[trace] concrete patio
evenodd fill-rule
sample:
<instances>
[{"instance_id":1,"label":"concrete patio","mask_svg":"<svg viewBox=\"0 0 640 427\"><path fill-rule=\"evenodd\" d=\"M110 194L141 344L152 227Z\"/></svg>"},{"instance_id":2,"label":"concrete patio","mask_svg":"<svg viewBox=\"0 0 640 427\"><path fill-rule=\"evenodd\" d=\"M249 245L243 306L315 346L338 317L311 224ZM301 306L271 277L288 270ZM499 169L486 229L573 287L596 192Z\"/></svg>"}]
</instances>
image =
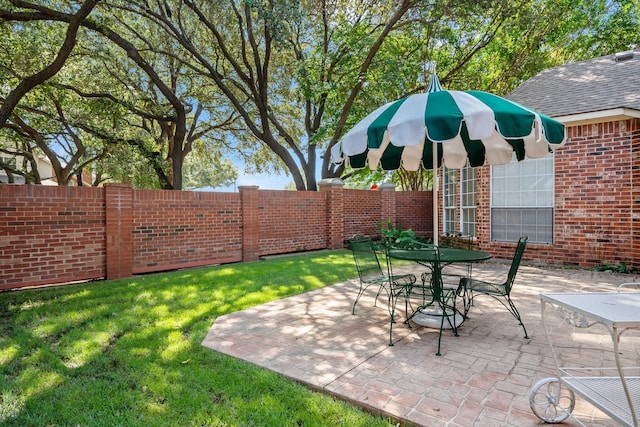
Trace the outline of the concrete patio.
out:
<instances>
[{"instance_id":1,"label":"concrete patio","mask_svg":"<svg viewBox=\"0 0 640 427\"><path fill-rule=\"evenodd\" d=\"M388 313L383 297L374 308L375 289L371 289L361 299L353 316L350 310L358 288L357 279L220 317L215 322L202 344L206 347L272 370L317 390L351 402L372 412L379 413L405 425L436 426L535 426L544 425L529 408L529 392L537 381L557 374L550 346L541 323L539 293L578 291L581 286L614 286L624 282L640 282L640 276L522 265L520 269L512 296L523 318L531 339L526 339L516 320L497 302L487 297L478 297L468 319L460 329L458 338L449 331L443 332L441 357L436 356L437 330L417 327L410 329L399 320L394 328L394 346L389 346ZM548 316L555 353L567 361L603 360L608 366L614 366L611 340L603 328L592 330L575 330L553 316ZM577 395L573 415L583 423L593 426L609 426L618 425ZM473 277L505 278L508 265L496 261L474 266ZM640 335L634 332L623 338L624 357L639 363ZM580 425L574 420L568 419L563 425Z\"/></svg>"}]
</instances>

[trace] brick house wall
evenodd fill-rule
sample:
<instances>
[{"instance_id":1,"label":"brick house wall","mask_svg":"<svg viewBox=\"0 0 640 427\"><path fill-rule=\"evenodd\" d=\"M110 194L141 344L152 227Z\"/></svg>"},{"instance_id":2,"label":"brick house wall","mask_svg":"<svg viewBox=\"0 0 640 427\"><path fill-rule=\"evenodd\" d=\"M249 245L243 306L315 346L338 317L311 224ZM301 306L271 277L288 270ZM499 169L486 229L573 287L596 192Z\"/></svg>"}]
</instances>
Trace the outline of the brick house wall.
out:
<instances>
[{"instance_id":1,"label":"brick house wall","mask_svg":"<svg viewBox=\"0 0 640 427\"><path fill-rule=\"evenodd\" d=\"M550 245L528 243L524 259L530 262L591 267L602 264L624 264L640 269L640 118L616 121L567 127L567 143L555 152L554 244ZM490 176L491 167L485 166L477 169L476 178L477 199L476 228L477 239L482 249L491 253L496 258L510 259L515 249L515 243L492 242L490 236Z\"/></svg>"},{"instance_id":2,"label":"brick house wall","mask_svg":"<svg viewBox=\"0 0 640 427\"><path fill-rule=\"evenodd\" d=\"M633 241L640 237L640 229L633 219L638 213L639 201L637 192L640 185L640 171L637 167L640 141L640 119L635 119L568 127L569 146L562 148L556 163L556 243L564 249L563 254L556 254L556 260L566 259L568 264L580 265L633 263L640 258L640 253L633 250Z\"/></svg>"}]
</instances>

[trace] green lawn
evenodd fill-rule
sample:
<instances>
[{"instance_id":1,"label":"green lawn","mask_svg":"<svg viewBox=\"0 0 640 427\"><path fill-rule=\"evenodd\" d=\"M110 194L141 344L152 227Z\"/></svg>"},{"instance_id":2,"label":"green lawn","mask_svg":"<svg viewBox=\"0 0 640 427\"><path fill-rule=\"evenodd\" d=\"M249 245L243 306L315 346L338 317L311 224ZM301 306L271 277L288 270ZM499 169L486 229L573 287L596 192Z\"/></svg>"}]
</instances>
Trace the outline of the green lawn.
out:
<instances>
[{"instance_id":1,"label":"green lawn","mask_svg":"<svg viewBox=\"0 0 640 427\"><path fill-rule=\"evenodd\" d=\"M388 426L390 421L369 414L344 402L311 390L271 372L204 348L200 344L218 316L342 281L356 274L350 253L344 250L292 256L263 261L148 275L121 280L0 294L0 424L10 426L361 426Z\"/></svg>"}]
</instances>

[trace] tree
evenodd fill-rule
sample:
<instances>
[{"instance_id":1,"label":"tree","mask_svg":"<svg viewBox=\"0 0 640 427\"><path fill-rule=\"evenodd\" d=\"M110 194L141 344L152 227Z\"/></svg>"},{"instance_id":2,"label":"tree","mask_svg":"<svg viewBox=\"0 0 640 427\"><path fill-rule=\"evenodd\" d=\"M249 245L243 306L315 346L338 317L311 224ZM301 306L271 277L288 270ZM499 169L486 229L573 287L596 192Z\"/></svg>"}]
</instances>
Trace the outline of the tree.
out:
<instances>
[{"instance_id":1,"label":"tree","mask_svg":"<svg viewBox=\"0 0 640 427\"><path fill-rule=\"evenodd\" d=\"M0 110L0 127L3 126L16 106L20 101L30 90L54 76L63 66L72 51L76 41L78 30L84 19L90 14L97 4L98 0L86 0L74 15L72 15L68 22L68 26L64 40L54 60L47 66L38 72L21 78L17 86L3 100ZM13 1L14 4L21 5L21 1Z\"/></svg>"},{"instance_id":2,"label":"tree","mask_svg":"<svg viewBox=\"0 0 640 427\"><path fill-rule=\"evenodd\" d=\"M427 57L437 63L441 82L446 89L478 89L505 95L521 83L546 68L626 49L638 39L639 10L637 0L609 1L579 1L550 0L542 2L495 2L489 13L474 13L472 8L468 9L469 13L460 15L444 15L425 28L421 38L429 48ZM365 107L362 112L354 107L350 114L354 124L366 114L390 99L383 98ZM398 175L406 172L401 170L393 174L393 180L404 189L408 182ZM395 87L399 85L397 75L384 73L396 77L389 79ZM336 171L346 177L350 177L352 170ZM385 92L392 93L391 88L385 87ZM364 91L359 98L364 99ZM329 154L327 150L325 162Z\"/></svg>"},{"instance_id":3,"label":"tree","mask_svg":"<svg viewBox=\"0 0 640 427\"><path fill-rule=\"evenodd\" d=\"M16 177L21 176L25 183L41 183L41 179L37 165L37 154L33 152L32 147L25 141L21 141L17 138L8 143L5 139L0 139L0 168L4 171L7 176L8 183L17 183Z\"/></svg>"},{"instance_id":4,"label":"tree","mask_svg":"<svg viewBox=\"0 0 640 427\"><path fill-rule=\"evenodd\" d=\"M41 179L36 164L38 155L43 155L48 158L54 173L56 182L60 185L68 185L75 178L78 185L82 185L83 169L105 153L103 149L93 150L86 145L81 135L72 127L67 119L62 107L62 102L59 98L53 97L49 112L44 108L39 110L33 109L26 113L26 117L20 116L14 112L11 123L5 125L4 134L12 135L12 140L20 142L20 148L16 145L12 151L5 150L6 153L10 153L17 158L29 159L31 167L25 169L24 175L26 182L41 183ZM53 149L54 144L58 151Z\"/></svg>"},{"instance_id":5,"label":"tree","mask_svg":"<svg viewBox=\"0 0 640 427\"><path fill-rule=\"evenodd\" d=\"M219 118L220 114L211 114L203 121L203 109L197 98L199 94L194 88L201 88L199 82L190 81L181 66L170 58L152 53L144 55L134 42L141 41L143 48L152 38L160 50L171 51L171 40L162 45L162 38L154 37L153 30L147 26L133 32L126 16L106 13L100 10L95 12L96 22L88 19L81 22L83 27L90 30L83 38L84 49L82 66L95 71L93 75L83 72L60 75L55 87L66 89L87 102L100 104L105 108L97 113L105 120L85 120L76 116L73 126L80 128L88 135L101 140L106 144L128 144L137 148L150 163L162 187L182 189L182 167L185 159L195 141L208 139L208 135L220 128L232 124L235 116L232 112L225 115L220 123L212 124L210 119ZM73 15L31 3L19 2L22 7L36 11L31 13L19 13L0 9L0 16L17 21L29 23L39 22L45 19L67 23L73 19ZM112 126L106 116L117 111ZM161 158L163 151L167 158L167 163ZM132 92L137 93L139 97L131 97ZM210 95L201 97L205 99L211 99ZM111 42L105 44L105 38Z\"/></svg>"},{"instance_id":6,"label":"tree","mask_svg":"<svg viewBox=\"0 0 640 427\"><path fill-rule=\"evenodd\" d=\"M298 189L315 189L317 154L320 149L317 133L321 126L325 109L322 94L318 100L302 96L297 76L305 71L302 66L310 46L318 43L314 37L325 35L321 42L328 46L331 41L325 27L316 25L318 14L309 17L308 12L316 10L318 2L306 3L304 10L298 2L230 2L198 5L191 1L167 2L158 8L148 7L145 1L134 1L124 3L110 2L115 9L138 14L142 21L164 31L181 46L182 51L175 49L169 52L152 43L148 45L155 53L170 56L206 79L226 97L225 107L236 112L243 122L243 128L230 131L240 152L250 156L260 155L256 168L286 169L291 174ZM392 2L381 1L373 6L393 12L390 19L384 26L389 33L409 8L421 2L415 1L402 1L396 9L389 6ZM375 20L377 25L388 16L377 14ZM334 5L321 2L324 12ZM324 22L327 26L332 18L325 13ZM335 9L337 14L348 2ZM348 22L342 11L341 21ZM325 82L331 85L332 81L325 78Z\"/></svg>"},{"instance_id":7,"label":"tree","mask_svg":"<svg viewBox=\"0 0 640 427\"><path fill-rule=\"evenodd\" d=\"M111 143L129 143L142 148L142 156L151 162L165 188L182 189L182 167L198 132L207 128L218 146L223 145L252 161L256 171L288 171L298 190L315 190L318 165L323 179L351 173L330 160L329 151L349 128L378 105L425 89L424 66L428 61L436 61L442 84L450 89L481 89L502 95L542 69L622 44L637 28L637 0L597 1L542 0L534 3L521 0L449 0L431 3L418 0L224 0L216 3L181 0L150 2L143 0L102 0L80 24L87 57L97 58L111 80L117 82L114 97L102 97L127 110L118 119L119 134ZM55 3L11 0L13 8L0 6L0 18L19 23L56 22L71 25L77 15L52 8ZM86 81L68 83L68 89L87 99L99 95L98 91L79 90ZM100 45L118 52L113 63L100 53ZM82 128L103 138L105 129ZM139 84L132 86L126 74L136 76ZM138 131L123 131L126 125ZM127 98L128 89L137 95Z\"/></svg>"},{"instance_id":8,"label":"tree","mask_svg":"<svg viewBox=\"0 0 640 427\"><path fill-rule=\"evenodd\" d=\"M548 43L549 39L560 40L574 35L586 23L582 16L598 14L600 7L592 2L552 0L535 5L522 1L479 1L451 0L436 4L420 1L368 1L364 4L338 0L220 2L214 6L187 0L166 2L162 8L150 8L141 0L120 6L152 23L175 39L182 49L171 55L212 83L226 97L227 107L237 112L244 126L233 134L239 151L259 156L256 168L287 169L299 190L316 188L316 166L321 156L321 174L324 178L343 175L343 166L332 164L328 153L350 125L383 102L423 90L422 67L427 60L435 60L443 72L441 80L451 88L489 89L493 85L501 93L556 59L557 47ZM524 29L528 30L517 37L525 48L491 57L490 53L500 52L499 45ZM531 52L533 59L519 69L523 52ZM478 72L484 68L507 75Z\"/></svg>"},{"instance_id":9,"label":"tree","mask_svg":"<svg viewBox=\"0 0 640 427\"><path fill-rule=\"evenodd\" d=\"M212 156L202 142L194 145L194 150L185 163L184 172L184 177L185 189L194 189L208 187L212 188L233 185L236 181L238 176L236 168L230 160L226 159L222 159L218 156Z\"/></svg>"}]
</instances>

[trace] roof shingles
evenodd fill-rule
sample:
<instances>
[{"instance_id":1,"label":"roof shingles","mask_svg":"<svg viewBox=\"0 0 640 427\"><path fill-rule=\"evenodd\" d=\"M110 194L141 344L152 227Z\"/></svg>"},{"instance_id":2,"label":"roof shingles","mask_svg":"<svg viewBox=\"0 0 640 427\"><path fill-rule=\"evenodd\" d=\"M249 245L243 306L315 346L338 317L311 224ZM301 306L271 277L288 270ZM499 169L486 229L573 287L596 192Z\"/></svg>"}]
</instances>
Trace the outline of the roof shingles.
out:
<instances>
[{"instance_id":1,"label":"roof shingles","mask_svg":"<svg viewBox=\"0 0 640 427\"><path fill-rule=\"evenodd\" d=\"M626 108L640 110L640 51L636 50L631 59L616 61L614 54L585 61L568 64L545 70L541 72L521 85L508 95L508 99L525 105L551 117L557 117L620 108Z\"/></svg>"}]
</instances>

